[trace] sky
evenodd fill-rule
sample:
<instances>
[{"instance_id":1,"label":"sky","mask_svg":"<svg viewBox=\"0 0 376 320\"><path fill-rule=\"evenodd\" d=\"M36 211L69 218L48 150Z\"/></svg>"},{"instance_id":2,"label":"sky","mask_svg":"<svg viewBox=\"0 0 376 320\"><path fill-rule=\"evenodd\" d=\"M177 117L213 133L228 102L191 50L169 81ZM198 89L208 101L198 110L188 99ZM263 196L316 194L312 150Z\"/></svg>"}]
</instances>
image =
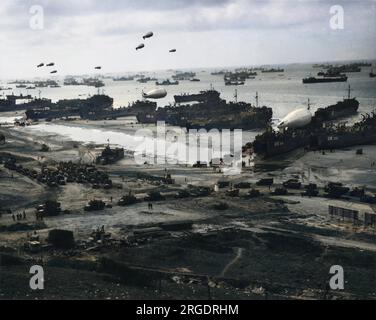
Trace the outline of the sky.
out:
<instances>
[{"instance_id":1,"label":"sky","mask_svg":"<svg viewBox=\"0 0 376 320\"><path fill-rule=\"evenodd\" d=\"M98 64L108 73L190 68L220 67L362 59L376 59L376 0L339 1L297 0L82 0L0 0L0 78L47 76L35 66L42 62L55 62L60 75L91 73ZM330 8L335 5L341 5L344 11L343 29L332 29L330 23L331 16ZM143 41L142 36L149 31L154 31L154 37ZM136 52L135 47L141 43L145 43L145 48ZM178 49L174 55L168 52L173 48Z\"/></svg>"}]
</instances>

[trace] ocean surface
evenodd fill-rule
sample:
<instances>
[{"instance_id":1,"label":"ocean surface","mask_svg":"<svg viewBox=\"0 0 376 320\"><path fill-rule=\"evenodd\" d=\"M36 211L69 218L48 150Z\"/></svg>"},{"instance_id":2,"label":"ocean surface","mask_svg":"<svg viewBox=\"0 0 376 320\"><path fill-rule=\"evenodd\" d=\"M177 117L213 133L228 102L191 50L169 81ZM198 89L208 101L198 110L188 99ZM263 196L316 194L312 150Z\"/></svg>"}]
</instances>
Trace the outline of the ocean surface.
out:
<instances>
[{"instance_id":1,"label":"ocean surface","mask_svg":"<svg viewBox=\"0 0 376 320\"><path fill-rule=\"evenodd\" d=\"M225 86L222 75L211 75L211 72L224 69L197 69L181 70L196 72L196 78L200 79L200 82L181 81L179 85L166 86L168 93L167 97L158 101L158 106L162 107L174 102L174 95L184 93L196 93L202 90L206 90L212 87L221 93L221 97L227 100L234 100L235 88L237 91L238 101L255 103L256 92L258 92L260 106L264 105L273 108L274 118L281 118L298 107L306 106L310 98L312 112L321 107L325 107L343 99L347 94L348 85L351 85L351 94L360 101L360 113L372 111L376 106L376 78L370 78L369 74L372 69L371 67L363 67L361 73L348 73L348 82L307 84L301 83L304 77L316 75L320 70L311 64L278 65L286 70L283 74L258 72L258 76L253 80L249 79L244 86ZM142 92L155 88L155 82L144 84L133 81L116 82L109 78L109 75L105 74L106 78L103 82L107 85L99 90L114 98L114 107L126 106L134 101L142 99ZM84 86L63 86L59 88L38 88L34 90L18 89L14 85L10 85L3 81L0 87L13 87L12 91L0 91L0 94L6 95L12 92L44 97L56 101L60 99L82 98L98 93L97 88ZM143 72L144 75L161 80L170 78L176 72L172 71L148 72ZM58 81L62 86L63 78L57 77L49 77ZM125 77L133 73L123 73ZM376 71L376 61L373 65Z\"/></svg>"},{"instance_id":2,"label":"ocean surface","mask_svg":"<svg viewBox=\"0 0 376 320\"><path fill-rule=\"evenodd\" d=\"M362 113L369 113L376 109L376 78L368 77L373 67L363 67L361 73L348 73L348 82L308 84L301 83L304 77L316 75L321 69L313 68L312 64L294 64L277 66L285 69L284 73L259 73L255 79L247 79L245 86L225 86L222 75L214 75L210 73L224 69L180 70L184 71L194 71L200 82L180 81L179 85L165 86L168 93L167 97L157 101L159 107L163 107L174 102L174 95L185 93L195 93L212 87L220 92L223 99L234 100L236 89L238 101L243 101L255 104L256 91L259 97L259 106L267 106L273 108L273 119L280 119L295 109L308 105L308 99L310 100L312 112L321 107L326 107L343 99L348 94L347 89L351 85L351 95L357 98L360 103L359 114L345 120L350 123L359 120ZM125 122L117 125L115 121L107 121L106 125L100 121L92 123L61 122L40 123L24 128L17 128L13 130L22 130L37 135L57 135L69 140L80 141L84 143L103 145L109 140L113 144L124 147L128 151L136 151L140 138L136 125ZM143 84L136 81L113 81L109 75L104 76L105 87L99 89L100 93L104 93L114 98L114 107L126 106L134 101L142 99L142 91L147 91L156 87L154 82ZM84 86L62 86L63 79L50 77L61 83L62 88L38 88L34 90L19 89L12 85L5 82L1 83L0 87L6 87L13 86L12 90L1 92L5 94L29 94L51 99L55 101L61 99L84 98L99 92L97 88ZM176 73L172 71L162 71L158 72L142 73L146 76L162 80L170 78ZM242 144L252 141L261 131L243 131ZM11 123L15 117L20 117L22 113L17 114L7 113L0 114L0 123ZM133 75L124 73L115 77ZM155 126L148 126L149 129L155 130ZM170 140L167 144L172 144L175 142Z\"/></svg>"}]
</instances>

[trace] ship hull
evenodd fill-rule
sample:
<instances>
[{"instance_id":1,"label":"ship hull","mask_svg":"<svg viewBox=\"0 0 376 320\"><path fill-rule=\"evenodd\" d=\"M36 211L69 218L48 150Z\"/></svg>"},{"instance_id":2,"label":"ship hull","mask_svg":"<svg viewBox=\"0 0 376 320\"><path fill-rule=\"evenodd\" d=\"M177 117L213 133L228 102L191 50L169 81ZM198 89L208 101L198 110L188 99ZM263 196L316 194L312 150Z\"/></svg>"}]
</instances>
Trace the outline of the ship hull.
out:
<instances>
[{"instance_id":1,"label":"ship hull","mask_svg":"<svg viewBox=\"0 0 376 320\"><path fill-rule=\"evenodd\" d=\"M335 78L323 77L325 78L317 78L307 79L303 79L303 83L306 84L321 83L325 83L342 82L347 82L348 78L347 77Z\"/></svg>"},{"instance_id":2,"label":"ship hull","mask_svg":"<svg viewBox=\"0 0 376 320\"><path fill-rule=\"evenodd\" d=\"M359 106L359 102L355 98L351 99L346 99L334 105L330 106L326 108L321 108L317 110L313 119L313 122L320 123L322 122L335 120L340 118L344 118L356 114L358 111Z\"/></svg>"},{"instance_id":3,"label":"ship hull","mask_svg":"<svg viewBox=\"0 0 376 320\"><path fill-rule=\"evenodd\" d=\"M376 144L376 131L371 128L367 130L363 130L356 132L347 132L329 133L321 134L317 135L317 147L320 149L334 149L350 147L358 145Z\"/></svg>"}]
</instances>

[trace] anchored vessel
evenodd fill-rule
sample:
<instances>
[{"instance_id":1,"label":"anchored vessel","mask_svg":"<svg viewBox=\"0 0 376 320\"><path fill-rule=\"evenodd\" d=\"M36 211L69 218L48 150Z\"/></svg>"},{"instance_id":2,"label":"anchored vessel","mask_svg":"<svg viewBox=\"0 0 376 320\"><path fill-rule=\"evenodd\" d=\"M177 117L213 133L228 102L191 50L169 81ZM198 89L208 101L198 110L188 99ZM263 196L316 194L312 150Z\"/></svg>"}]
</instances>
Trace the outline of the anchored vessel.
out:
<instances>
[{"instance_id":1,"label":"anchored vessel","mask_svg":"<svg viewBox=\"0 0 376 320\"><path fill-rule=\"evenodd\" d=\"M179 81L171 81L168 79L161 82L158 82L157 80L156 85L164 86L171 85L179 85Z\"/></svg>"},{"instance_id":2,"label":"anchored vessel","mask_svg":"<svg viewBox=\"0 0 376 320\"><path fill-rule=\"evenodd\" d=\"M348 78L346 75L342 75L338 76L330 76L316 77L312 77L304 78L303 81L304 84L320 83L335 82L347 82Z\"/></svg>"}]
</instances>

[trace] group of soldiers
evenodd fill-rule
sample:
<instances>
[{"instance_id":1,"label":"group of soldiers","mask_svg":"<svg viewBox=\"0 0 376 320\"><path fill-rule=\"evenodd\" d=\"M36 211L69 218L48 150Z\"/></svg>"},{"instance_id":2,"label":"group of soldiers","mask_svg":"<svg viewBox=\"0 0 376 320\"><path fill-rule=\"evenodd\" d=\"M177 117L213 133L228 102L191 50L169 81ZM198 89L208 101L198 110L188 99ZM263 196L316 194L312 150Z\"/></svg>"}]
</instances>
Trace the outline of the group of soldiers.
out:
<instances>
[{"instance_id":1,"label":"group of soldiers","mask_svg":"<svg viewBox=\"0 0 376 320\"><path fill-rule=\"evenodd\" d=\"M23 211L23 213L16 214L12 214L12 218L14 222L16 221L20 221L28 219L27 218L27 216L25 211Z\"/></svg>"},{"instance_id":2,"label":"group of soldiers","mask_svg":"<svg viewBox=\"0 0 376 320\"><path fill-rule=\"evenodd\" d=\"M43 221L43 219L44 217L42 212L36 211L35 214L36 221Z\"/></svg>"}]
</instances>

